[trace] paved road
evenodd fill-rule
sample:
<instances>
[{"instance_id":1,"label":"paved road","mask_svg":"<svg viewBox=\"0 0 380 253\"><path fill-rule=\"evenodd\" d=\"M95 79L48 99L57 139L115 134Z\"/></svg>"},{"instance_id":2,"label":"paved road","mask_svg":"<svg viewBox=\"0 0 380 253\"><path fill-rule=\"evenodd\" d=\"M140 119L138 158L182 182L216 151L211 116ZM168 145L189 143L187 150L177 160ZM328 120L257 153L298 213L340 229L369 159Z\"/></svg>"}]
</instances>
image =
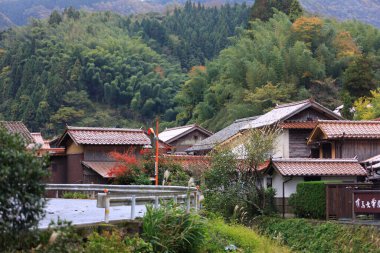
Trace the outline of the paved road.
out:
<instances>
[{"instance_id":1,"label":"paved road","mask_svg":"<svg viewBox=\"0 0 380 253\"><path fill-rule=\"evenodd\" d=\"M40 221L39 226L41 228L46 228L52 220L57 222L58 217L62 220L72 221L72 223L76 225L83 224L87 224L104 221L104 208L96 208L96 200L92 200L64 199L48 199L47 205L45 208L46 214L43 220ZM131 209L130 206L119 206L115 207L110 207L110 220L117 220L130 219L130 213ZM142 217L145 211L145 206L141 205L136 205L136 217Z\"/></svg>"}]
</instances>

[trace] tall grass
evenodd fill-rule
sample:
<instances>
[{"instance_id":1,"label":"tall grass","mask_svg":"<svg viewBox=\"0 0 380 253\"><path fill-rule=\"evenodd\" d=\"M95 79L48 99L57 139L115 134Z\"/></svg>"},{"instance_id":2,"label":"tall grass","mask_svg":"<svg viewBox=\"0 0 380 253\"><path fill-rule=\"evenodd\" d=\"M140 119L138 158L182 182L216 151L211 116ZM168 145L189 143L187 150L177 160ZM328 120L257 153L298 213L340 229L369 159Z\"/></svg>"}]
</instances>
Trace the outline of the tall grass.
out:
<instances>
[{"instance_id":1,"label":"tall grass","mask_svg":"<svg viewBox=\"0 0 380 253\"><path fill-rule=\"evenodd\" d=\"M208 236L202 248L199 252L204 253L208 252L217 253L226 252L225 247L232 244L238 247L238 252L252 253L250 252L271 253L275 252L278 253L286 253L291 252L287 247L281 246L274 241L266 237L260 235L250 228L242 225L232 224L227 224L221 219L216 218L208 221L207 226Z\"/></svg>"},{"instance_id":2,"label":"tall grass","mask_svg":"<svg viewBox=\"0 0 380 253\"><path fill-rule=\"evenodd\" d=\"M195 252L197 248L201 245L205 235L205 222L199 215L192 213L187 214L183 208L171 203L162 205L159 209L155 209L151 206L147 206L147 210L143 218L143 231L142 236L144 240L152 244L155 252L177 252L186 253Z\"/></svg>"}]
</instances>

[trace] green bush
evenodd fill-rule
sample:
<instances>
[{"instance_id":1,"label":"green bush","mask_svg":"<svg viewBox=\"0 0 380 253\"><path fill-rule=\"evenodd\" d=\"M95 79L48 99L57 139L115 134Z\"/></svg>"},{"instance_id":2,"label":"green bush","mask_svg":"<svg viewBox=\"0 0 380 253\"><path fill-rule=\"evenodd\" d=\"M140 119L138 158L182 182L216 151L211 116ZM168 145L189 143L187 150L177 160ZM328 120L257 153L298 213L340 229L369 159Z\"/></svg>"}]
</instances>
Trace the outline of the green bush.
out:
<instances>
[{"instance_id":1,"label":"green bush","mask_svg":"<svg viewBox=\"0 0 380 253\"><path fill-rule=\"evenodd\" d=\"M255 224L261 233L274 239L281 243L289 246L293 250L303 252L333 253L337 252L380 252L380 233L376 228L367 226L357 226L341 224L330 222L315 222L304 219L285 219L269 217L262 217L255 219Z\"/></svg>"},{"instance_id":2,"label":"green bush","mask_svg":"<svg viewBox=\"0 0 380 253\"><path fill-rule=\"evenodd\" d=\"M192 213L186 213L184 209L174 204L168 203L170 204L162 204L160 208L155 209L151 206L147 206L146 212L143 218L143 229L142 238L146 241L152 244L155 252L179 252L183 253L190 252L194 252L201 244L204 238L205 231L205 227L203 218L196 214Z\"/></svg>"},{"instance_id":3,"label":"green bush","mask_svg":"<svg viewBox=\"0 0 380 253\"><path fill-rule=\"evenodd\" d=\"M68 199L88 199L88 195L84 193L76 192L66 192L63 194L63 198Z\"/></svg>"},{"instance_id":4,"label":"green bush","mask_svg":"<svg viewBox=\"0 0 380 253\"><path fill-rule=\"evenodd\" d=\"M17 248L21 247L23 240L20 240L30 229L35 228L39 220L43 215L43 210L45 203L43 196L44 194L44 187L41 183L47 175L47 160L44 158L39 158L34 155L32 151L27 151L25 142L18 136L8 134L5 130L0 127L0 248L5 249L11 246Z\"/></svg>"},{"instance_id":5,"label":"green bush","mask_svg":"<svg viewBox=\"0 0 380 253\"><path fill-rule=\"evenodd\" d=\"M214 218L207 222L207 234L206 239L202 246L201 252L208 252L212 253L219 252L226 252L225 247L229 245L234 245L238 248L238 252L245 252L249 253L254 252L265 252L270 253L274 252L278 253L285 252L290 252L286 247L282 247L273 241L265 237L260 235L250 228L242 225L234 224L226 224L222 219L218 218Z\"/></svg>"},{"instance_id":6,"label":"green bush","mask_svg":"<svg viewBox=\"0 0 380 253\"><path fill-rule=\"evenodd\" d=\"M314 182L302 182L297 185L296 193L291 195L289 199L289 205L293 207L295 213L298 217L309 218L315 218L320 219L325 217L326 209L326 203L325 182L321 181Z\"/></svg>"}]
</instances>

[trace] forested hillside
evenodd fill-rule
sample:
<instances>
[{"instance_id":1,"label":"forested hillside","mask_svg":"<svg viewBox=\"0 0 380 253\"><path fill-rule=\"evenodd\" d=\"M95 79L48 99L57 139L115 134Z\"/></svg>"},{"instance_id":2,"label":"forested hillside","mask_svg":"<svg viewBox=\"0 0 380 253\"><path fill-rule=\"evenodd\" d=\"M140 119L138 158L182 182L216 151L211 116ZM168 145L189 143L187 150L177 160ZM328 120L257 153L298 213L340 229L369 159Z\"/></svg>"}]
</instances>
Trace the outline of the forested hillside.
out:
<instances>
[{"instance_id":1,"label":"forested hillside","mask_svg":"<svg viewBox=\"0 0 380 253\"><path fill-rule=\"evenodd\" d=\"M191 79L186 82L177 96L177 100L181 108L176 120L182 123L195 122L202 122L204 126L212 130L219 129L235 119L260 114L277 104L312 97L332 109L339 104L344 103L347 111L352 105L354 100L362 96L369 95L371 90L380 86L380 33L378 29L353 21L342 23L337 23L330 20L316 17L300 17L292 23L287 15L279 12L267 22L256 20L250 28L236 38L234 44L220 53L219 57L207 64L205 69L194 74ZM345 111L345 116L350 117L349 112Z\"/></svg>"},{"instance_id":2,"label":"forested hillside","mask_svg":"<svg viewBox=\"0 0 380 253\"><path fill-rule=\"evenodd\" d=\"M92 14L78 11L72 8L66 9L62 15L54 11L47 20L33 20L30 25L12 29L0 35L0 119L13 120L23 120L33 132L41 130L51 135L55 134L67 124L90 126L140 126L149 122L157 115L161 115L162 120L169 122L176 120L176 103L174 98L187 77L187 72L191 67L202 64L228 45L228 37L235 35L235 27L247 25L250 9L245 5L225 6L219 9L213 8L209 9L189 2L183 10L174 10L172 15L165 16L155 15L148 15L141 17L123 17L109 12Z\"/></svg>"},{"instance_id":3,"label":"forested hillside","mask_svg":"<svg viewBox=\"0 0 380 253\"><path fill-rule=\"evenodd\" d=\"M80 8L87 11L112 11L124 15L153 12L165 13L168 9L172 10L174 6L181 6L185 4L185 0L170 1L166 0L152 0L148 1L134 0L0 0L0 30L13 24L18 25L25 25L30 18L47 18L53 10L63 11L63 9L72 6L78 9ZM339 20L356 19L380 27L380 20L377 15L380 13L380 0L336 0L332 1L328 0L299 0L305 10L311 13L339 19ZM243 0L234 0L230 1L222 0L201 0L199 2L208 6L219 6L226 3L240 3L247 2L248 5L252 5L254 0L245 1Z\"/></svg>"}]
</instances>

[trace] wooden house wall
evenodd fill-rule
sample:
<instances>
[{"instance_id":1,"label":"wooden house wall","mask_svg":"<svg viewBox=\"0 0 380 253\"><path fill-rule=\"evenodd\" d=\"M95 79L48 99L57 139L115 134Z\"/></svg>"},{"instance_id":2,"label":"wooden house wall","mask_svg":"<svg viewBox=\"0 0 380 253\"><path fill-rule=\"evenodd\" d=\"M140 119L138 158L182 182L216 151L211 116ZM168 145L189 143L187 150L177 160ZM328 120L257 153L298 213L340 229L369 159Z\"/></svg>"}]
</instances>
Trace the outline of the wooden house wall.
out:
<instances>
[{"instance_id":1,"label":"wooden house wall","mask_svg":"<svg viewBox=\"0 0 380 253\"><path fill-rule=\"evenodd\" d=\"M141 146L115 146L117 145L109 146L101 145L97 146L91 145L87 145L85 146L84 147L84 160L87 161L114 161L114 159L108 154L111 152L115 152L124 153L128 151L132 148L136 149L134 150L137 156L138 154L139 156L139 151L141 150Z\"/></svg>"},{"instance_id":2,"label":"wooden house wall","mask_svg":"<svg viewBox=\"0 0 380 253\"><path fill-rule=\"evenodd\" d=\"M67 173L66 166L67 168L66 160L66 156L52 156L50 159L51 163L49 168L50 176L47 181L50 183L60 184L68 182L67 181Z\"/></svg>"},{"instance_id":3,"label":"wooden house wall","mask_svg":"<svg viewBox=\"0 0 380 253\"><path fill-rule=\"evenodd\" d=\"M380 140L345 140L343 141L336 141L335 144L335 150L336 158L353 158L356 156L359 161L361 161L367 159L376 155L380 154Z\"/></svg>"},{"instance_id":4,"label":"wooden house wall","mask_svg":"<svg viewBox=\"0 0 380 253\"><path fill-rule=\"evenodd\" d=\"M71 155L67 155L67 183L72 183L70 184L78 183L82 183L83 181L83 170L81 162L83 161L84 155L82 154L69 154Z\"/></svg>"},{"instance_id":5,"label":"wooden house wall","mask_svg":"<svg viewBox=\"0 0 380 253\"><path fill-rule=\"evenodd\" d=\"M198 130L196 130L189 133L174 141L169 143L170 145L174 147L176 153L177 152L185 152L185 150L189 148L195 144L208 137L210 136Z\"/></svg>"},{"instance_id":6,"label":"wooden house wall","mask_svg":"<svg viewBox=\"0 0 380 253\"><path fill-rule=\"evenodd\" d=\"M310 129L290 129L289 132L289 157L292 158L308 158L310 155L311 151L311 147L307 145L307 141L306 140L309 136L310 135L312 130Z\"/></svg>"},{"instance_id":7,"label":"wooden house wall","mask_svg":"<svg viewBox=\"0 0 380 253\"><path fill-rule=\"evenodd\" d=\"M90 169L86 168L84 168L83 173L83 183L86 184L105 184L109 183L107 179L103 177L94 171Z\"/></svg>"},{"instance_id":8,"label":"wooden house wall","mask_svg":"<svg viewBox=\"0 0 380 253\"><path fill-rule=\"evenodd\" d=\"M322 120L327 120L336 119L338 118L334 118L327 114L316 110L312 108L308 108L287 119L287 121L305 121L312 120L314 121L319 119Z\"/></svg>"}]
</instances>

